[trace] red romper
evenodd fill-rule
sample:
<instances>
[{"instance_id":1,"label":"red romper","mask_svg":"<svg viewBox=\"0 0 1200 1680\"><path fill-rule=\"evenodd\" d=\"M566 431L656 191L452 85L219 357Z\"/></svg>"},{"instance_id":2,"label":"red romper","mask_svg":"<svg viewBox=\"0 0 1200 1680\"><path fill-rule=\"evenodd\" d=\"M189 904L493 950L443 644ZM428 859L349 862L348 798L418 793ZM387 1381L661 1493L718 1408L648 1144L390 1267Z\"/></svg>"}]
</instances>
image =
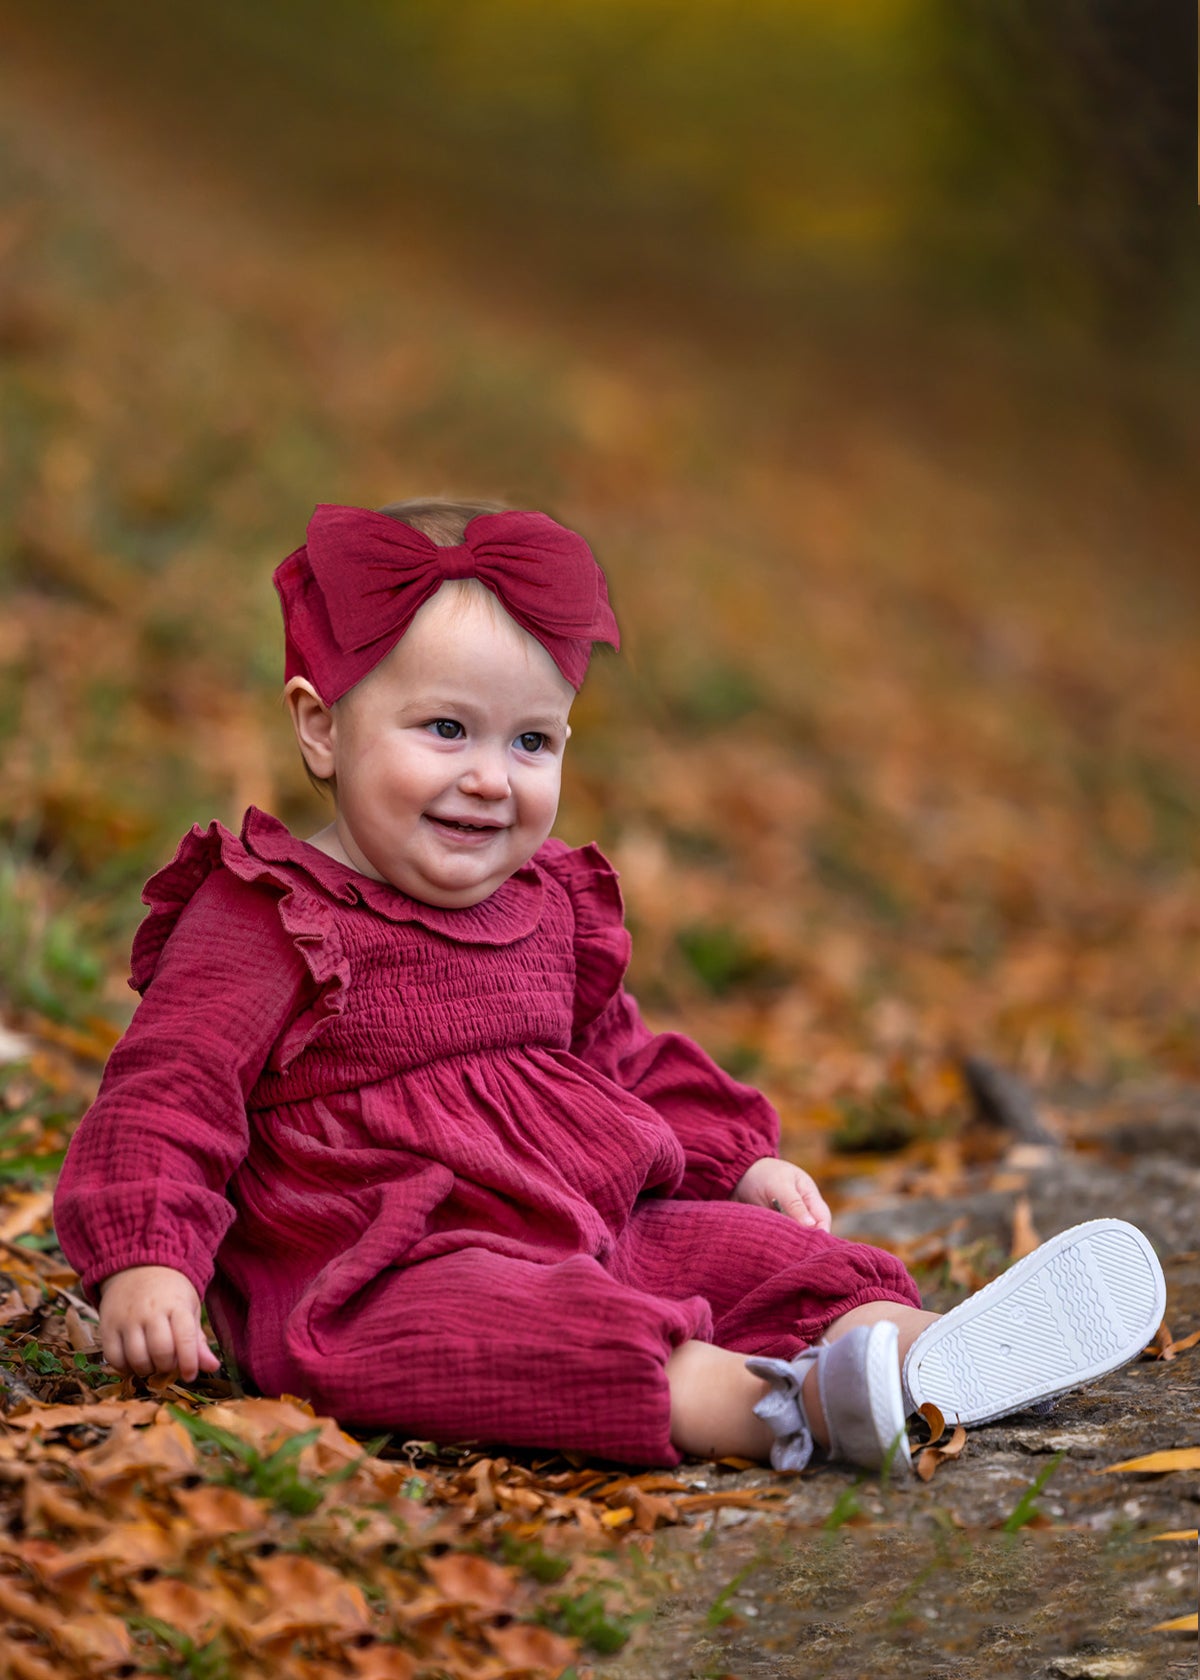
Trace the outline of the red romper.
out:
<instances>
[{"instance_id":1,"label":"red romper","mask_svg":"<svg viewBox=\"0 0 1200 1680\"><path fill-rule=\"evenodd\" d=\"M134 940L133 983L145 996L70 1147L54 1203L58 1237L91 1300L108 1274L140 1263L173 1266L195 1283L226 1354L261 1392L300 1394L344 1423L416 1437L574 1449L633 1463L674 1463L664 1363L673 1346L695 1337L737 1350L789 1358L852 1306L878 1299L920 1304L915 1285L894 1257L726 1198L753 1160L777 1153L778 1118L763 1096L733 1080L683 1035L650 1033L621 984L630 948L615 874L598 851L552 840L485 902L465 910L430 907L338 863L253 808L238 839L219 824L194 828L144 893L151 910Z\"/></svg>"}]
</instances>

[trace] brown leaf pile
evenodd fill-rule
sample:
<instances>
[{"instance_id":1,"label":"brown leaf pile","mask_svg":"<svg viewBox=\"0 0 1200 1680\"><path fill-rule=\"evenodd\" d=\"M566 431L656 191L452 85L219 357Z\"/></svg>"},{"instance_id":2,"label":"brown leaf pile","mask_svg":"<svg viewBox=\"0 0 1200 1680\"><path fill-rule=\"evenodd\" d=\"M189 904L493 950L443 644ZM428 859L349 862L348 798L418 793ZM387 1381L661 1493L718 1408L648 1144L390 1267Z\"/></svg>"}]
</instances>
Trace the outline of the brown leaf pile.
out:
<instances>
[{"instance_id":1,"label":"brown leaf pile","mask_svg":"<svg viewBox=\"0 0 1200 1680\"><path fill-rule=\"evenodd\" d=\"M334 1423L292 1400L241 1399L204 1406L201 1417L267 1458L307 1435L294 1463L303 1485L323 1493L311 1511L299 1512L218 1478L222 1467L169 1405L148 1399L117 1398L56 1406L33 1405L7 1414L0 1435L0 1506L8 1517L0 1544L0 1658L14 1676L89 1675L160 1660L164 1649L204 1647L226 1654L237 1675L313 1680L349 1675L388 1680L445 1672L486 1680L558 1674L579 1646L541 1621L561 1598L593 1590L605 1567L586 1543L624 1532L642 1534L722 1505L771 1507L781 1489L689 1492L688 1479L660 1473L634 1476L543 1461L530 1466L471 1452L438 1459L414 1443L393 1458L373 1457ZM516 1562L496 1561L497 1544Z\"/></svg>"}]
</instances>

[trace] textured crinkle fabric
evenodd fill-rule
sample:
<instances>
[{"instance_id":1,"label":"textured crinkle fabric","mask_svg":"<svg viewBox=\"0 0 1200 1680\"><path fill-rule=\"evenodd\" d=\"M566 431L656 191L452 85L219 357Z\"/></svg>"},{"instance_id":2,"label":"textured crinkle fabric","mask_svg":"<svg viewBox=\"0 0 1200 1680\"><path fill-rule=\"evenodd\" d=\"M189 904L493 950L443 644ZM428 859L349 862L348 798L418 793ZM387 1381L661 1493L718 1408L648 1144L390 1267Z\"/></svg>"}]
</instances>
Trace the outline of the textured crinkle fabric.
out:
<instances>
[{"instance_id":1,"label":"textured crinkle fabric","mask_svg":"<svg viewBox=\"0 0 1200 1680\"><path fill-rule=\"evenodd\" d=\"M144 996L69 1150L54 1203L57 1233L91 1300L108 1274L140 1263L175 1266L196 1284L227 1354L261 1391L301 1394L345 1422L447 1440L473 1438L594 1452L629 1462L674 1462L664 1364L672 1347L695 1336L741 1351L789 1357L851 1307L873 1299L919 1303L916 1288L895 1258L726 1199L750 1163L777 1150L779 1121L764 1097L727 1076L687 1037L649 1032L622 983L630 948L615 874L597 850L552 841L484 903L464 910L428 907L327 857L254 809L237 837L217 824L194 829L145 891L150 910L134 942L133 980Z\"/></svg>"}]
</instances>

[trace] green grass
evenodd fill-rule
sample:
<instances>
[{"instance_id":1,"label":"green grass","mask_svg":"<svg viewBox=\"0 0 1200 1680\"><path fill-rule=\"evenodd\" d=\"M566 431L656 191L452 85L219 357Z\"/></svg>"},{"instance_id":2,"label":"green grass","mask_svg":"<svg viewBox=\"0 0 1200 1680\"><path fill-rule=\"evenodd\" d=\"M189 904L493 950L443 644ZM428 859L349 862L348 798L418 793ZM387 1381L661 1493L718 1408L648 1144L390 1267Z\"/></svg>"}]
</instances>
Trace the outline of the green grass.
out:
<instances>
[{"instance_id":1,"label":"green grass","mask_svg":"<svg viewBox=\"0 0 1200 1680\"><path fill-rule=\"evenodd\" d=\"M94 1007L106 970L105 962L80 918L73 911L52 909L45 876L10 848L0 852L0 987L15 1009L32 1009L61 1023L78 1019Z\"/></svg>"}]
</instances>

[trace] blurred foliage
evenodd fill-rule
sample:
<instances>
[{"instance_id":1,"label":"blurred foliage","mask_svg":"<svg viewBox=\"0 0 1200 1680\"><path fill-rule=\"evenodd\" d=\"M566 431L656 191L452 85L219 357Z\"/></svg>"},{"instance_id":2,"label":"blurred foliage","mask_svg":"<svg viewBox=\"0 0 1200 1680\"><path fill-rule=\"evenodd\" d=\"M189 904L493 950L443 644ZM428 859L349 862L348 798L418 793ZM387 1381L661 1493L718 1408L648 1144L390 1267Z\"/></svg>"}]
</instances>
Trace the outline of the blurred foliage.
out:
<instances>
[{"instance_id":1,"label":"blurred foliage","mask_svg":"<svg viewBox=\"0 0 1200 1680\"><path fill-rule=\"evenodd\" d=\"M400 245L430 225L473 233L498 263L634 297L656 285L735 313L767 311L778 327L808 308L866 326L894 308L964 309L1126 344L1197 348L1196 249L1181 205L1190 202L1192 19L1162 0L1131 8L1105 1L860 0L842 7L806 0L476 0L350 0L333 11L318 0L212 0L202 8L107 0L102 13L78 0L35 11L8 5L17 39L76 63L95 97L153 114L182 171L216 157L239 178Z\"/></svg>"},{"instance_id":2,"label":"blurred foliage","mask_svg":"<svg viewBox=\"0 0 1200 1680\"><path fill-rule=\"evenodd\" d=\"M877 1093L903 1089L915 1148L934 1140L962 1100L952 1063L963 1046L1017 1064L1034 1082L1196 1076L1200 765L1192 389L1183 360L1127 361L1099 339L1144 294L1160 351L1183 330L1187 260L1158 246L1153 293L1133 286L1133 204L1157 227L1154 193L1139 186L1173 108L1164 103L1141 164L1122 149L1161 40L1127 54L1101 181L1078 182L1096 258L1075 266L1069 197L1118 21L1095 8L1067 54L1059 23L1025 5L999 16L908 0L860 7L470 4L350 5L336 21L302 3L179 13L112 0L102 30L69 3L15 20L0 148L0 413L12 446L0 462L0 834L12 859L0 881L0 986L9 1023L86 1066L79 1085L57 1063L39 1074L80 1101L107 1044L98 1016L128 1013L125 965L142 883L190 824L264 805L306 834L322 823L278 702L280 635L269 575L318 498L363 503L452 489L548 508L588 531L609 571L626 641L621 657L599 656L576 709L560 832L604 844L619 866L635 934L634 987L659 1022L681 1025L772 1092L812 1161L822 1131L858 1148L881 1144ZM454 241L475 234L498 252L509 220L550 257L603 245L614 283L595 309L528 255L518 302ZM669 324L654 299L674 261L729 305L697 336L684 292ZM973 296L988 326L890 313L907 287L911 306ZM849 318L870 324L859 348L837 333Z\"/></svg>"}]
</instances>

